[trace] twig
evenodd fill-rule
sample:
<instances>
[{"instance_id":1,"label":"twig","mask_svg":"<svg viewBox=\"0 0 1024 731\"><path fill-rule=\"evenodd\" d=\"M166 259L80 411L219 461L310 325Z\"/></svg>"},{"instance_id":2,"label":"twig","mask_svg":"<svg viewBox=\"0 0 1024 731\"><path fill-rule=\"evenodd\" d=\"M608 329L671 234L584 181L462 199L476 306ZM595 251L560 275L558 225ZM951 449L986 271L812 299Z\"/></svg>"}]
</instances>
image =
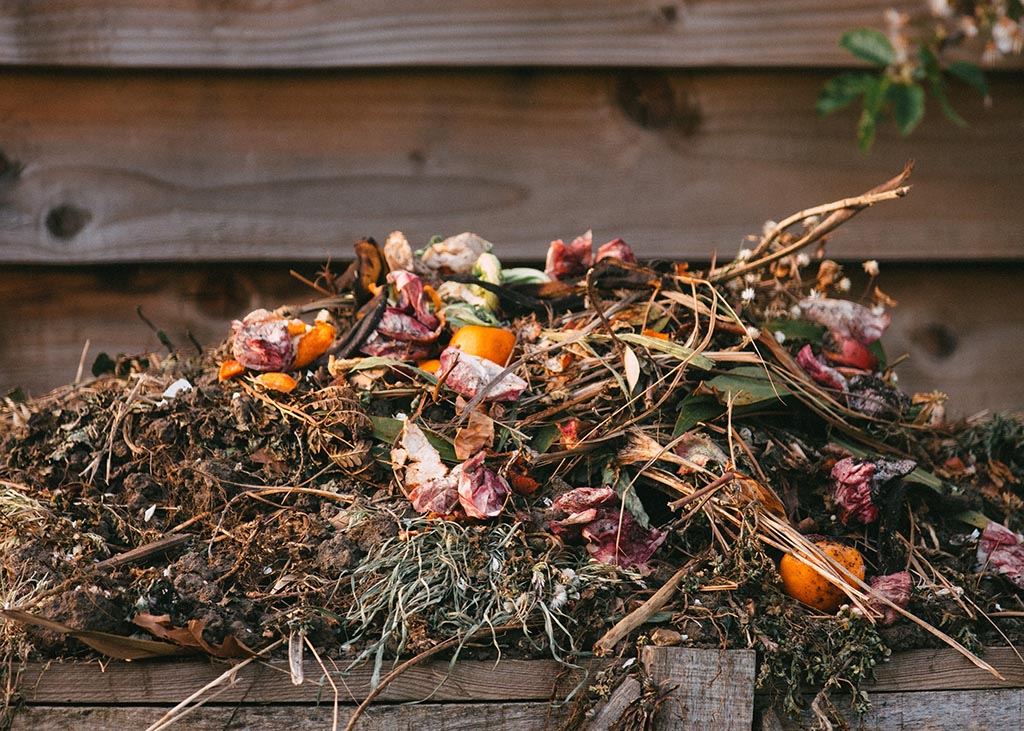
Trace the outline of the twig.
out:
<instances>
[{"instance_id":1,"label":"twig","mask_svg":"<svg viewBox=\"0 0 1024 731\"><path fill-rule=\"evenodd\" d=\"M891 180L859 196L844 199L801 211L788 218L769 233L757 248L751 258L737 266L727 265L708 274L707 279L712 282L716 282L737 277L785 257L817 241L860 211L876 203L905 196L911 188L902 184L910 175L913 166L910 162L900 174ZM753 258L765 251L781 230L795 222L826 213L831 214L794 243L759 258Z\"/></svg>"},{"instance_id":2,"label":"twig","mask_svg":"<svg viewBox=\"0 0 1024 731\"><path fill-rule=\"evenodd\" d=\"M94 564L94 568L103 569L114 568L130 564L140 563L148 559L175 549L191 540L194 536L188 533L173 535L169 535L150 543L107 558Z\"/></svg>"},{"instance_id":3,"label":"twig","mask_svg":"<svg viewBox=\"0 0 1024 731\"><path fill-rule=\"evenodd\" d=\"M661 587L646 601L639 607L627 615L603 635L594 645L594 653L601 658L612 652L617 644L634 630L646 623L652 616L663 608L673 597L683 579L694 571L695 567L705 560L703 556L699 556L683 566Z\"/></svg>"}]
</instances>

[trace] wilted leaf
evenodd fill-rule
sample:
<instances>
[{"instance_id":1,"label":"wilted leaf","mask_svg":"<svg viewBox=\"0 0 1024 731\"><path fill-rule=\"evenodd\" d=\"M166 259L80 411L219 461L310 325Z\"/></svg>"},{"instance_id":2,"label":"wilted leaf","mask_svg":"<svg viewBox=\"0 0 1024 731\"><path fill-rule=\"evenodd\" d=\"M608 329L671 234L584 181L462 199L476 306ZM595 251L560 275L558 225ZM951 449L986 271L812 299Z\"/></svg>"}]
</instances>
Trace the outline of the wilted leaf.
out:
<instances>
[{"instance_id":1,"label":"wilted leaf","mask_svg":"<svg viewBox=\"0 0 1024 731\"><path fill-rule=\"evenodd\" d=\"M31 625L53 632L74 638L103 654L114 658L126 660L136 660L192 654L196 650L164 642L131 638L92 630L76 630L58 622L17 609L0 610L0 616L7 619Z\"/></svg>"},{"instance_id":2,"label":"wilted leaf","mask_svg":"<svg viewBox=\"0 0 1024 731\"><path fill-rule=\"evenodd\" d=\"M630 394L635 390L640 378L640 363L634 351L629 346L625 346L623 356L625 376Z\"/></svg>"},{"instance_id":3,"label":"wilted leaf","mask_svg":"<svg viewBox=\"0 0 1024 731\"><path fill-rule=\"evenodd\" d=\"M473 455L493 445L495 436L494 420L478 408L469 413L466 425L457 431L454 441L454 447L457 458L461 460L469 459Z\"/></svg>"},{"instance_id":4,"label":"wilted leaf","mask_svg":"<svg viewBox=\"0 0 1024 731\"><path fill-rule=\"evenodd\" d=\"M226 637L222 643L215 645L206 641L203 637L206 622L197 619L189 620L186 627L176 627L171 624L169 615L154 615L146 613L139 613L133 619L133 623L161 639L165 639L183 647L202 651L212 656L222 658L241 658L255 656L254 652L233 636Z\"/></svg>"},{"instance_id":5,"label":"wilted leaf","mask_svg":"<svg viewBox=\"0 0 1024 731\"><path fill-rule=\"evenodd\" d=\"M304 655L305 635L303 632L293 630L289 635L288 650L289 667L290 671L291 681L293 685L302 685L304 678Z\"/></svg>"}]
</instances>

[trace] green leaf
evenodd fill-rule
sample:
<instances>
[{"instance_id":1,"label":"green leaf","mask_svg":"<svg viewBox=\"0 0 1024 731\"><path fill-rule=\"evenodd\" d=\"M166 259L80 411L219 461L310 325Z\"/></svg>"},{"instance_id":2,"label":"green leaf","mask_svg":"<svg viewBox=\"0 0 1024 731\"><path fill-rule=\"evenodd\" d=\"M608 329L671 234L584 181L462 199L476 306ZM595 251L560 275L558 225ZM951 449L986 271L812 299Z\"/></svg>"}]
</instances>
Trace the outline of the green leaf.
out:
<instances>
[{"instance_id":1,"label":"green leaf","mask_svg":"<svg viewBox=\"0 0 1024 731\"><path fill-rule=\"evenodd\" d=\"M560 436L561 432L556 424L550 424L541 428L535 435L530 443L530 447L540 454L544 454Z\"/></svg>"},{"instance_id":2,"label":"green leaf","mask_svg":"<svg viewBox=\"0 0 1024 731\"><path fill-rule=\"evenodd\" d=\"M826 328L808 320L798 319L780 319L766 322L764 326L770 333L781 332L789 339L804 340L821 346Z\"/></svg>"},{"instance_id":3,"label":"green leaf","mask_svg":"<svg viewBox=\"0 0 1024 731\"><path fill-rule=\"evenodd\" d=\"M849 51L855 56L875 66L884 67L896 63L896 53L888 38L881 32L875 29L863 28L846 32L841 38L840 45Z\"/></svg>"},{"instance_id":4,"label":"green leaf","mask_svg":"<svg viewBox=\"0 0 1024 731\"><path fill-rule=\"evenodd\" d=\"M690 394L681 401L678 408L678 414L672 436L676 437L691 429L699 423L716 417L724 413L724 409L715 396L708 394Z\"/></svg>"},{"instance_id":5,"label":"green leaf","mask_svg":"<svg viewBox=\"0 0 1024 731\"><path fill-rule=\"evenodd\" d=\"M745 406L763 402L776 401L786 396L791 395L791 391L776 380L771 379L761 366L752 365L750 366L740 366L704 382L700 388L711 390L721 404L732 403L737 406Z\"/></svg>"},{"instance_id":6,"label":"green leaf","mask_svg":"<svg viewBox=\"0 0 1024 731\"><path fill-rule=\"evenodd\" d=\"M989 96L989 91L987 81L983 71L975 64L963 61L957 61L950 64L948 68L949 73L969 85L976 90L983 96Z\"/></svg>"},{"instance_id":7,"label":"green leaf","mask_svg":"<svg viewBox=\"0 0 1024 731\"><path fill-rule=\"evenodd\" d=\"M877 127L878 113L869 110L865 108L862 112L858 125L857 132L857 140L859 149L863 153L868 153L873 146L875 140Z\"/></svg>"},{"instance_id":8,"label":"green leaf","mask_svg":"<svg viewBox=\"0 0 1024 731\"><path fill-rule=\"evenodd\" d=\"M701 370L708 370L714 367L714 361L682 345L671 341L635 333L621 333L617 335L618 339L631 344L643 346L650 350L664 353Z\"/></svg>"},{"instance_id":9,"label":"green leaf","mask_svg":"<svg viewBox=\"0 0 1024 731\"><path fill-rule=\"evenodd\" d=\"M912 132L924 117L925 109L925 90L920 84L911 84L897 83L889 87L887 96L892 103L893 115L901 135L906 136Z\"/></svg>"},{"instance_id":10,"label":"green leaf","mask_svg":"<svg viewBox=\"0 0 1024 731\"><path fill-rule=\"evenodd\" d=\"M940 106L940 108L947 119L957 126L963 128L968 126L967 122L960 116L952 106L946 94L944 81L940 78L931 79L931 86L932 94Z\"/></svg>"},{"instance_id":11,"label":"green leaf","mask_svg":"<svg viewBox=\"0 0 1024 731\"><path fill-rule=\"evenodd\" d=\"M977 511L971 510L967 510L956 515L957 519L980 530L984 530L991 521L987 516Z\"/></svg>"},{"instance_id":12,"label":"green leaf","mask_svg":"<svg viewBox=\"0 0 1024 731\"><path fill-rule=\"evenodd\" d=\"M878 122L881 116L882 104L885 98L890 83L887 77L883 76L874 80L865 93L863 110L858 124L857 137L860 150L865 153L869 151L873 145L875 139Z\"/></svg>"},{"instance_id":13,"label":"green leaf","mask_svg":"<svg viewBox=\"0 0 1024 731\"><path fill-rule=\"evenodd\" d=\"M823 88L817 100L815 108L817 113L822 116L832 113L847 106L863 95L875 80L874 76L868 73L858 72L848 72L830 79Z\"/></svg>"}]
</instances>

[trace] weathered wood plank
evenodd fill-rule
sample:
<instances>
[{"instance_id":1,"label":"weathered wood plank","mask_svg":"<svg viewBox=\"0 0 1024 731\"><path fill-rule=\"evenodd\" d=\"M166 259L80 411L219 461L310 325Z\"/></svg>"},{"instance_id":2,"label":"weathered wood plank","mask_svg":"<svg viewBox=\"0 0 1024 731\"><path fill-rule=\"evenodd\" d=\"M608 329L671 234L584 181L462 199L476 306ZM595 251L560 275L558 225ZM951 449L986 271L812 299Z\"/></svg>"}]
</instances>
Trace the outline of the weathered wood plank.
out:
<instances>
[{"instance_id":1,"label":"weathered wood plank","mask_svg":"<svg viewBox=\"0 0 1024 731\"><path fill-rule=\"evenodd\" d=\"M162 352L158 338L136 314L137 307L183 351L190 348L188 334L210 349L228 337L230 320L258 307L310 301L312 291L287 275L288 265L270 265L154 266L63 269L16 267L0 271L0 394L18 385L36 396L74 381L85 341L91 342L85 362L85 376L97 354ZM969 415L983 409L1003 411L1024 409L1024 381L1016 376L1024 357L1024 301L1024 265L884 266L878 284L899 302L883 342L892 358L908 353L910 358L898 367L902 388L909 393L939 391L949 394L949 414ZM305 276L315 276L316 265L295 265ZM848 268L854 274L860 266L853 262Z\"/></svg>"},{"instance_id":2,"label":"weathered wood plank","mask_svg":"<svg viewBox=\"0 0 1024 731\"><path fill-rule=\"evenodd\" d=\"M984 659L999 671L1006 679L1002 681L987 672L978 668L956 651L948 649L935 649L904 651L894 655L891 661L877 666L875 670L875 679L869 686L869 693L954 690L974 690L998 688L1024 688L1024 664L1012 648L991 648L984 655Z\"/></svg>"},{"instance_id":3,"label":"weathered wood plank","mask_svg":"<svg viewBox=\"0 0 1024 731\"><path fill-rule=\"evenodd\" d=\"M859 154L854 143L855 112L818 120L813 101L827 76L819 73L503 72L399 72L246 74L45 72L0 71L0 153L25 167L14 182L0 180L0 262L57 264L142 261L313 260L344 254L354 239L401 229L417 244L433 235L473 230L522 258L542 259L549 240L594 228L597 239L626 238L643 256L682 259L731 257L765 220L861 192L898 172L909 157L917 160L911 196L861 214L835 236L830 251L835 257L894 259L1018 259L1023 256L1020 160L1024 158L1024 85L1015 74L992 79L995 108L983 112L979 99L954 94L954 104L973 120L967 132L936 118L906 141L886 127L870 157Z\"/></svg>"},{"instance_id":4,"label":"weathered wood plank","mask_svg":"<svg viewBox=\"0 0 1024 731\"><path fill-rule=\"evenodd\" d=\"M947 412L951 415L969 416L983 410L1008 411L1024 409L1024 391L1019 374L1024 354L1024 266L978 268L960 265L927 268L883 266L879 286L900 302L892 311L892 324L882 340L891 359L906 354L910 357L897 367L900 387L908 393L939 391L950 396Z\"/></svg>"},{"instance_id":5,"label":"weathered wood plank","mask_svg":"<svg viewBox=\"0 0 1024 731\"><path fill-rule=\"evenodd\" d=\"M26 702L35 705L60 704L98 705L124 703L175 704L224 674L229 666L202 660L184 660L158 663L109 663L102 668L97 664L70 663L46 665L35 663L26 666L18 683ZM451 667L445 662L416 666L403 673L383 690L376 700L381 703L414 702L546 701L553 698L555 685L561 678L571 688L581 677L554 661L527 661L510 659L499 662L463 660ZM251 664L238 670L232 683L216 696L217 703L317 703L333 697L330 684L318 664L306 662L305 681L302 685L292 685L287 663ZM341 704L360 703L370 693L372 668L363 667L347 672L332 669L331 678L339 689Z\"/></svg>"},{"instance_id":6,"label":"weathered wood plank","mask_svg":"<svg viewBox=\"0 0 1024 731\"><path fill-rule=\"evenodd\" d=\"M641 657L646 670L656 681L675 688L665 701L657 722L658 731L686 731L699 728L715 729L719 731L750 731L753 718L754 685L756 654L753 650L715 651L688 648L644 646Z\"/></svg>"},{"instance_id":7,"label":"weathered wood plank","mask_svg":"<svg viewBox=\"0 0 1024 731\"><path fill-rule=\"evenodd\" d=\"M159 2L155 0L66 1L0 4L0 64L232 67L318 67L404 65L539 65L782 66L847 64L851 58L837 47L841 32L863 26L882 27L882 12L891 5L920 14L925 6L915 1L841 0L825 5L805 0L714 0L699 2L632 0L535 0L513 3L454 0L426 4L410 0L382 3L373 0L271 3L249 0L227 4Z\"/></svg>"},{"instance_id":8,"label":"weathered wood plank","mask_svg":"<svg viewBox=\"0 0 1024 731\"><path fill-rule=\"evenodd\" d=\"M871 694L872 708L861 717L845 707L841 698L835 701L850 726L860 731L891 731L895 729L910 729L932 731L992 731L996 729L1024 729L1024 688L963 691L957 690L945 691ZM783 729L794 731L813 727L814 719L808 712L801 721L779 716ZM774 726L766 725L763 731L768 731Z\"/></svg>"},{"instance_id":9,"label":"weathered wood plank","mask_svg":"<svg viewBox=\"0 0 1024 731\"><path fill-rule=\"evenodd\" d=\"M441 731L534 731L555 727L555 713L547 703L497 703L493 704L443 704L371 707L359 720L358 731L422 731L426 729ZM234 707L203 706L170 727L179 731L278 731L285 728L291 731L324 731L332 728L332 701L328 698L318 706ZM120 731L145 729L165 715L167 708L110 706L78 707L56 706L28 706L16 711L11 731ZM343 728L351 713L351 707L340 709L338 727Z\"/></svg>"}]
</instances>

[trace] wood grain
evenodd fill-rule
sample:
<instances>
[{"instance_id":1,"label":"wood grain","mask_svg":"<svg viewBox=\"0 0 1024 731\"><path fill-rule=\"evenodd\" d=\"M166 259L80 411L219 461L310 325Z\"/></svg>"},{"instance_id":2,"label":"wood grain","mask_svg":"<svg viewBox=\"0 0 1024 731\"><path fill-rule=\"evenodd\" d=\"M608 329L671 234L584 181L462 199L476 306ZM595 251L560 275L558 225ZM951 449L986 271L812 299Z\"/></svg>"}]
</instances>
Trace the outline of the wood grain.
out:
<instances>
[{"instance_id":1,"label":"wood grain","mask_svg":"<svg viewBox=\"0 0 1024 731\"><path fill-rule=\"evenodd\" d=\"M547 703L494 703L465 705L442 704L374 707L359 720L358 731L421 731L425 729L451 731L535 731L555 727L554 712ZM205 705L169 728L193 731L325 731L332 728L332 702L327 699L318 706L225 707ZM110 706L95 707L31 706L16 711L10 731L142 731L162 717L167 708ZM339 728L343 727L352 711L349 707L339 712Z\"/></svg>"},{"instance_id":2,"label":"wood grain","mask_svg":"<svg viewBox=\"0 0 1024 731\"><path fill-rule=\"evenodd\" d=\"M272 2L244 0L228 3L161 2L157 0L48 1L0 4L0 64L178 67L298 67L575 65L594 66L823 66L850 63L851 57L837 46L841 32L863 26L882 27L884 9L890 5L921 14L924 5L914 1L838 0L827 5L806 0L707 0L700 2L636 0L533 0L511 3L488 0L447 0L440 2L345 0Z\"/></svg>"},{"instance_id":3,"label":"wood grain","mask_svg":"<svg viewBox=\"0 0 1024 731\"><path fill-rule=\"evenodd\" d=\"M473 230L520 259L542 259L549 241L593 228L599 241L622 236L645 258L702 259L732 256L766 220L862 192L898 172L909 157L918 161L909 197L863 212L833 236L832 256L888 260L1019 259L1024 256L1020 164L1024 156L1024 85L1015 74L992 79L995 108L985 111L974 96L955 94L953 102L973 123L966 132L935 118L905 141L887 125L870 157L857 152L854 141L855 112L818 120L813 102L827 74L806 72L460 71L446 72L125 73L0 71L0 154L25 166L15 180L0 178L0 262L66 264L155 261L318 261L345 255L354 239L401 229L418 245L433 235Z\"/></svg>"},{"instance_id":4,"label":"wood grain","mask_svg":"<svg viewBox=\"0 0 1024 731\"><path fill-rule=\"evenodd\" d=\"M23 267L0 269L0 394L19 386L36 396L73 382L86 341L90 346L84 362L85 375L98 354L164 352L156 334L137 316L137 308L183 352L191 350L190 335L205 348L215 348L229 335L229 322L255 308L311 301L313 292L288 275L289 264L269 265L189 264L71 268ZM986 409L994 411L1024 410L1024 379L1015 377L1024 358L1024 264L1007 265L883 265L878 285L899 302L883 341L891 358L910 355L897 369L901 386L907 393L940 391L949 395L948 413L965 416ZM291 262L305 277L314 277L319 265ZM858 297L866 282L856 281L851 294ZM855 261L846 268L855 276L860 266Z\"/></svg>"},{"instance_id":5,"label":"wood grain","mask_svg":"<svg viewBox=\"0 0 1024 731\"><path fill-rule=\"evenodd\" d=\"M756 657L755 650L716 651L676 647L657 647L648 645L642 648L641 658L647 672L658 682L675 689L665 702L658 716L657 728L661 731L687 731L704 728L720 731L750 731L753 719L754 684Z\"/></svg>"},{"instance_id":6,"label":"wood grain","mask_svg":"<svg viewBox=\"0 0 1024 731\"><path fill-rule=\"evenodd\" d=\"M1021 265L978 267L960 264L929 267L884 267L877 284L900 303L892 311L892 322L883 339L886 351L890 358L910 356L896 368L901 389L908 393L939 391L950 396L947 412L952 416L968 416L983 411L1024 411L1024 387L1019 376L1024 357L1024 269Z\"/></svg>"},{"instance_id":7,"label":"wood grain","mask_svg":"<svg viewBox=\"0 0 1024 731\"><path fill-rule=\"evenodd\" d=\"M875 667L875 679L868 687L870 693L953 690L974 690L998 688L1024 688L1024 663L1012 648L991 648L983 654L984 659L999 671L1006 679L1001 681L989 673L977 667L957 652L946 648L906 651L898 653L888 662Z\"/></svg>"},{"instance_id":8,"label":"wood grain","mask_svg":"<svg viewBox=\"0 0 1024 731\"><path fill-rule=\"evenodd\" d=\"M109 663L102 668L97 664L29 664L19 682L26 701L34 705L63 704L117 704L122 703L175 704L222 675L230 666L200 660L155 663ZM570 690L579 677L555 661L527 661L510 659L499 662L463 660L451 667L445 662L416 666L403 673L378 696L377 703L414 702L548 701L554 696L554 688L560 678L568 678ZM233 683L216 697L217 703L315 703L333 695L322 668L308 660L305 669L306 683L292 685L287 663L251 664L239 670ZM339 670L332 670L331 676L339 689L341 704L359 704L371 690L372 666L344 671L344 661L338 659Z\"/></svg>"},{"instance_id":9,"label":"wood grain","mask_svg":"<svg viewBox=\"0 0 1024 731\"><path fill-rule=\"evenodd\" d=\"M1024 688L991 690L915 692L909 693L885 693L871 694L872 708L863 715L859 715L838 703L846 721L859 731L891 731L895 729L912 729L924 731L992 731L1024 728ZM784 730L795 731L813 727L814 720L808 712L800 722L790 718L780 718Z\"/></svg>"}]
</instances>

